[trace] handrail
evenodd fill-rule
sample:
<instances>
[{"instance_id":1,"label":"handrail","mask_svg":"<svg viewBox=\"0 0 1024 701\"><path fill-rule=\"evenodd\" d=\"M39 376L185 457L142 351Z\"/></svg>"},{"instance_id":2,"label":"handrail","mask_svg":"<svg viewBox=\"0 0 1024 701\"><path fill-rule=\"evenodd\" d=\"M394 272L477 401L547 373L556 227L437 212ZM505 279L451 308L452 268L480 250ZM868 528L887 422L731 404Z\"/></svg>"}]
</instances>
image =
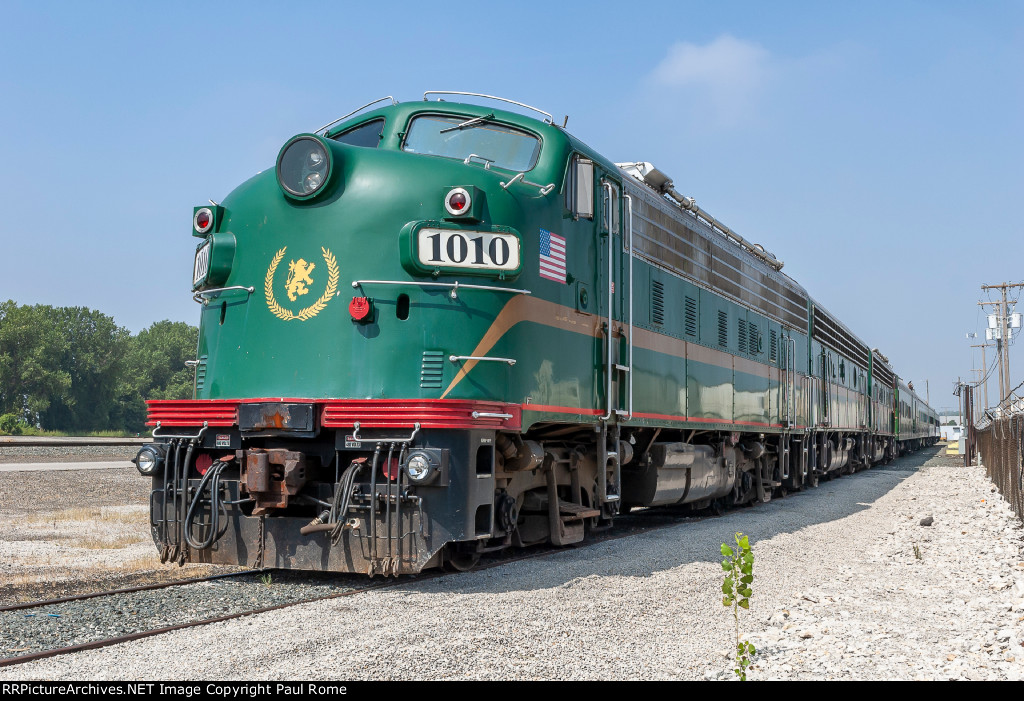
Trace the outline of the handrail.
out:
<instances>
[{"instance_id":1,"label":"handrail","mask_svg":"<svg viewBox=\"0 0 1024 701\"><path fill-rule=\"evenodd\" d=\"M237 290L244 290L248 292L247 297L253 293L255 288L251 286L246 286L237 285L218 288L213 288L196 292L193 296L193 300L199 303L207 304L208 300L205 296L226 291Z\"/></svg>"},{"instance_id":2,"label":"handrail","mask_svg":"<svg viewBox=\"0 0 1024 701\"><path fill-rule=\"evenodd\" d=\"M464 165L470 165L473 159L477 159L483 162L485 170L490 170L491 166L495 161L494 159L490 159L480 155L474 153L470 153L463 161Z\"/></svg>"},{"instance_id":3,"label":"handrail","mask_svg":"<svg viewBox=\"0 0 1024 701\"><path fill-rule=\"evenodd\" d=\"M391 96L387 96L370 102L355 110L321 127L312 133L316 134L324 131L330 127L354 115L370 106L389 99L392 101L392 105L396 105L399 103Z\"/></svg>"},{"instance_id":4,"label":"handrail","mask_svg":"<svg viewBox=\"0 0 1024 701\"><path fill-rule=\"evenodd\" d=\"M633 301L634 297L633 286L633 242L632 199L631 195L625 194L624 198L628 205L628 218L627 216L629 234L628 245L629 277L629 324L628 341L629 345L628 358L629 367L628 378L628 419L633 417L633 351L634 347L633 336Z\"/></svg>"},{"instance_id":5,"label":"handrail","mask_svg":"<svg viewBox=\"0 0 1024 701\"><path fill-rule=\"evenodd\" d=\"M787 405L787 422L791 428L796 417L794 404L795 402L795 381L796 351L796 340L790 335L787 345Z\"/></svg>"},{"instance_id":6,"label":"handrail","mask_svg":"<svg viewBox=\"0 0 1024 701\"><path fill-rule=\"evenodd\" d=\"M496 96L470 92L454 91L425 91L423 101L428 101L428 95L434 94L435 95L459 95L477 97L496 100L516 105L537 112L546 116L549 123L554 124L553 116L549 113L526 104L509 99Z\"/></svg>"},{"instance_id":7,"label":"handrail","mask_svg":"<svg viewBox=\"0 0 1024 701\"><path fill-rule=\"evenodd\" d=\"M159 420L150 435L155 439L160 438L199 440L203 436L209 427L207 421L204 421L202 427L196 435L187 435L167 434L157 435L157 431L161 428L161 423Z\"/></svg>"},{"instance_id":8,"label":"handrail","mask_svg":"<svg viewBox=\"0 0 1024 701\"><path fill-rule=\"evenodd\" d=\"M500 185L503 189L507 190L509 186L520 180L522 180L525 176L525 172L520 172L508 181L501 181Z\"/></svg>"},{"instance_id":9,"label":"handrail","mask_svg":"<svg viewBox=\"0 0 1024 701\"><path fill-rule=\"evenodd\" d=\"M499 418L505 420L513 418L513 414L505 413L488 412L472 411L472 418L476 419L483 418Z\"/></svg>"},{"instance_id":10,"label":"handrail","mask_svg":"<svg viewBox=\"0 0 1024 701\"><path fill-rule=\"evenodd\" d=\"M500 181L500 186L506 190L510 186L520 180L525 185L538 188L541 196L546 196L556 187L554 182L544 185L525 179L525 172L519 172L508 181Z\"/></svg>"},{"instance_id":11,"label":"handrail","mask_svg":"<svg viewBox=\"0 0 1024 701\"><path fill-rule=\"evenodd\" d=\"M514 366L517 361L511 358L480 356L471 356L449 355L449 361L453 363L460 362L465 360L505 362L510 366Z\"/></svg>"},{"instance_id":12,"label":"handrail","mask_svg":"<svg viewBox=\"0 0 1024 701\"><path fill-rule=\"evenodd\" d=\"M532 294L530 290L494 286L453 283L444 283L413 281L365 280L356 280L351 283L352 288L358 288L365 284L392 285L404 285L451 288L450 296L453 300L458 298L458 290L462 289L481 290L504 292L512 294Z\"/></svg>"},{"instance_id":13,"label":"handrail","mask_svg":"<svg viewBox=\"0 0 1024 701\"><path fill-rule=\"evenodd\" d=\"M395 437L388 437L366 438L359 436L359 432L361 427L361 422L355 421L353 427L352 439L359 442L368 441L375 441L379 443L391 442L406 443L410 443L420 431L421 427L421 423L415 421L411 435L406 438L401 436ZM373 471L375 476L376 470Z\"/></svg>"},{"instance_id":14,"label":"handrail","mask_svg":"<svg viewBox=\"0 0 1024 701\"><path fill-rule=\"evenodd\" d=\"M612 360L613 334L613 310L614 280L613 276L614 238L611 225L612 217L609 210L608 221L608 273L607 284L608 292L606 346L607 355L606 362L606 393L607 413L600 418L601 422L608 421L614 413L614 406L612 398L614 364ZM604 181L601 188L606 191L610 208L612 193L611 183Z\"/></svg>"}]
</instances>

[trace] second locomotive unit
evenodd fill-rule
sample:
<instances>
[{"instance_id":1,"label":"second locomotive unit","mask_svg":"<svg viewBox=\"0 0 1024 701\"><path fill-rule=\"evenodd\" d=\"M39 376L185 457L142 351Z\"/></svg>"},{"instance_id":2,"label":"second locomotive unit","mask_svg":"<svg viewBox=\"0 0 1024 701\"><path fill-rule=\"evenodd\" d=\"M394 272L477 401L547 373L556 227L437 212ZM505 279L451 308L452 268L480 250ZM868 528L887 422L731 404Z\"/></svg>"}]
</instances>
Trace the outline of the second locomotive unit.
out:
<instances>
[{"instance_id":1,"label":"second locomotive unit","mask_svg":"<svg viewBox=\"0 0 1024 701\"><path fill-rule=\"evenodd\" d=\"M148 402L154 438L135 458L140 471L152 477L152 530L163 559L394 575L445 565L465 569L485 552L538 543L571 544L633 507L678 504L704 508L758 501L877 463L937 440L938 416L896 374L882 354L870 348L781 270L782 262L734 232L675 190L671 180L648 162L614 164L567 133L546 113L512 102L540 119L497 108L429 98L419 102L371 104L327 127L288 140L273 167L240 185L221 203L195 208L192 234L198 238L192 289L202 308L194 400Z\"/></svg>"}]
</instances>

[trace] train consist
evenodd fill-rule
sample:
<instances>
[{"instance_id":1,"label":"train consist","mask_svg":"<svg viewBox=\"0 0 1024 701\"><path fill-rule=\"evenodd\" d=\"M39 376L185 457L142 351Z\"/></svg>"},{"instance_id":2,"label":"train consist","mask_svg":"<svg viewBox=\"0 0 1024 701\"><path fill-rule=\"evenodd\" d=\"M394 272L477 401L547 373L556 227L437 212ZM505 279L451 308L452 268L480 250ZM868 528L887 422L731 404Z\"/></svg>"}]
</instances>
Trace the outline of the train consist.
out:
<instances>
[{"instance_id":1,"label":"train consist","mask_svg":"<svg viewBox=\"0 0 1024 701\"><path fill-rule=\"evenodd\" d=\"M249 179L220 203L195 208L192 234L198 238L192 289L202 308L194 400L148 402L154 439L135 458L140 471L153 479L151 526L162 559L395 575L441 566L470 568L484 552L541 543L572 544L634 507L679 504L710 509L760 500L870 466L938 440L937 414L873 350L781 270L782 263L708 214L649 162L614 164L567 133L549 114L500 98L462 93L426 93L423 100L401 104L385 97L317 131L289 139L272 168ZM513 111L450 100L510 104Z\"/></svg>"}]
</instances>

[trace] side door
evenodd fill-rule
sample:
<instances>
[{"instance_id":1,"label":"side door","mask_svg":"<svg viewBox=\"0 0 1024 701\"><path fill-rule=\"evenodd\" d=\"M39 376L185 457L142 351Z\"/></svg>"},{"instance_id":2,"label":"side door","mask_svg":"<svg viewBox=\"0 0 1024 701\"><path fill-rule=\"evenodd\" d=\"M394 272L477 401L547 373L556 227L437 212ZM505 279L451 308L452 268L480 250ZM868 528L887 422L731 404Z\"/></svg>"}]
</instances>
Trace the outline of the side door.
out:
<instances>
[{"instance_id":1,"label":"side door","mask_svg":"<svg viewBox=\"0 0 1024 701\"><path fill-rule=\"evenodd\" d=\"M571 153L567 160L562 223L557 236L542 237L540 256L541 276L566 284L571 301L563 297L564 303L575 308L576 312L587 315L581 318L586 324L599 326L603 308L598 290L600 285L599 268L594 263L601 249L597 233L597 214L598 194L595 187L595 165L592 159L580 153ZM585 347L560 348L557 355L572 354L579 378L581 405L590 409L603 411L605 406L605 381L601 366L601 360L604 347L603 337L588 333ZM573 267L571 277L566 267L566 257L587 263ZM582 341L582 335L573 342Z\"/></svg>"}]
</instances>

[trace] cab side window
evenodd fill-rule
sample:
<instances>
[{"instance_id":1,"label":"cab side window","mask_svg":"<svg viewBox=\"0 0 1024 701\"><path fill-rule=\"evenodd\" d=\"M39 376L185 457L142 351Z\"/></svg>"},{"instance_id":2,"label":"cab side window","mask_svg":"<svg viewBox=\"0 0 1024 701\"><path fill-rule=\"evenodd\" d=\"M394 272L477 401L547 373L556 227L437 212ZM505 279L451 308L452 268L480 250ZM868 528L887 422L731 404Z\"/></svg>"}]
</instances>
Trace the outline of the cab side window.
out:
<instances>
[{"instance_id":1,"label":"cab side window","mask_svg":"<svg viewBox=\"0 0 1024 701\"><path fill-rule=\"evenodd\" d=\"M575 219L594 219L594 166L593 161L575 153L570 160L566 179L565 194L565 206L573 215Z\"/></svg>"},{"instance_id":2,"label":"cab side window","mask_svg":"<svg viewBox=\"0 0 1024 701\"><path fill-rule=\"evenodd\" d=\"M385 122L382 118L359 125L336 136L332 137L333 140L350 145L371 148L377 148L381 139Z\"/></svg>"}]
</instances>

